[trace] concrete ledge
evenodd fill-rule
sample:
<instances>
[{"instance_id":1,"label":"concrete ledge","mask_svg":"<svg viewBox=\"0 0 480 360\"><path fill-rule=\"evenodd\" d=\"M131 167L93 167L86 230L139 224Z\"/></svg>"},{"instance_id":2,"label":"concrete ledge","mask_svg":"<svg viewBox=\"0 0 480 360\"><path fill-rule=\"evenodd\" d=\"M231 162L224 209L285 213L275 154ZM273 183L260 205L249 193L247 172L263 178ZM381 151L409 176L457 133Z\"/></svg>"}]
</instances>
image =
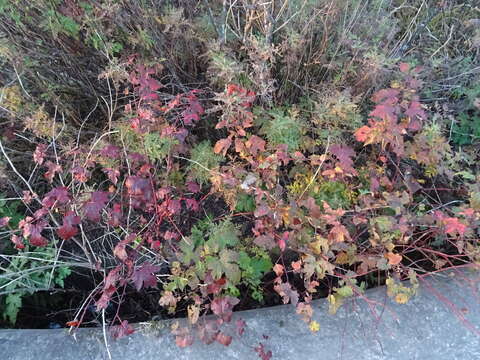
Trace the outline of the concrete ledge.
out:
<instances>
[{"instance_id":1,"label":"concrete ledge","mask_svg":"<svg viewBox=\"0 0 480 360\"><path fill-rule=\"evenodd\" d=\"M447 275L438 275L421 282L419 294L404 305L398 305L386 297L384 287L367 291L368 302L359 298L350 300L334 316L328 315L328 305L325 300L314 301L315 314L313 318L320 323L320 331L314 334L310 332L307 326L296 314L291 305L235 313L233 321L239 318L246 320L247 327L242 337L234 339L229 348L217 343L205 345L197 341L190 348L179 349L168 329L168 322L160 322L160 326L139 324L139 331L129 337L115 341L109 339L109 349L112 359L190 359L260 359L254 349L260 343L273 354L272 359L369 359L416 359L455 360L480 359L480 274L467 271L458 271ZM67 334L66 329L52 330L0 330L0 358L7 360L47 360L66 359L87 360L108 359L102 329L79 329L74 337Z\"/></svg>"}]
</instances>

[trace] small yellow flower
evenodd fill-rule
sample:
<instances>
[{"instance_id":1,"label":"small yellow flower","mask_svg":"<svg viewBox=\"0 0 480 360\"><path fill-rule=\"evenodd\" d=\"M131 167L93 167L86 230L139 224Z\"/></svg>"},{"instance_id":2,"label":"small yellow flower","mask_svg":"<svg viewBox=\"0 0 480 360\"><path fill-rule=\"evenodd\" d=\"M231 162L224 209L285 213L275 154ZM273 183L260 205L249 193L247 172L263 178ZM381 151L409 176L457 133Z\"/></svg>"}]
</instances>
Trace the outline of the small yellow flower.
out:
<instances>
[{"instance_id":1,"label":"small yellow flower","mask_svg":"<svg viewBox=\"0 0 480 360\"><path fill-rule=\"evenodd\" d=\"M309 327L312 332L318 332L320 328L320 326L318 322L313 320L309 323Z\"/></svg>"}]
</instances>

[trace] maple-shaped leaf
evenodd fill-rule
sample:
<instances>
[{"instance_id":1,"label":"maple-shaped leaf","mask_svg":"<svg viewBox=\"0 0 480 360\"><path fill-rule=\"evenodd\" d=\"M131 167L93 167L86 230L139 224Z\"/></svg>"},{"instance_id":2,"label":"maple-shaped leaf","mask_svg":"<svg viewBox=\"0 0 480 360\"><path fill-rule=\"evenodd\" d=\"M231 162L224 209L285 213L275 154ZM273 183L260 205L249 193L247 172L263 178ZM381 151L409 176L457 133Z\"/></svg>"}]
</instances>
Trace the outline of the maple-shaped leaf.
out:
<instances>
[{"instance_id":1,"label":"maple-shaped leaf","mask_svg":"<svg viewBox=\"0 0 480 360\"><path fill-rule=\"evenodd\" d=\"M101 156L113 159L117 159L120 157L121 149L120 147L109 144L110 145L105 146L101 151L100 149L100 154Z\"/></svg>"},{"instance_id":2,"label":"maple-shaped leaf","mask_svg":"<svg viewBox=\"0 0 480 360\"><path fill-rule=\"evenodd\" d=\"M204 114L204 109L198 100L198 99L195 94L195 90L194 90L186 97L189 104L187 108L183 113L183 118L184 122L186 125L190 125L194 122L196 122L200 120L200 115Z\"/></svg>"},{"instance_id":3,"label":"maple-shaped leaf","mask_svg":"<svg viewBox=\"0 0 480 360\"><path fill-rule=\"evenodd\" d=\"M263 343L259 343L259 345L253 349L257 352L257 353L261 360L270 360L272 356L272 352L271 350L265 351L265 346Z\"/></svg>"},{"instance_id":4,"label":"maple-shaped leaf","mask_svg":"<svg viewBox=\"0 0 480 360\"><path fill-rule=\"evenodd\" d=\"M70 196L69 191L67 187L56 187L47 193L42 201L42 205L48 209L52 209L54 205L64 205L70 202Z\"/></svg>"},{"instance_id":5,"label":"maple-shaped leaf","mask_svg":"<svg viewBox=\"0 0 480 360\"><path fill-rule=\"evenodd\" d=\"M353 159L356 154L354 150L350 146L339 145L335 144L330 147L330 152L339 160L340 166L343 170L348 172L353 175L357 174L353 167L353 163L354 163Z\"/></svg>"},{"instance_id":6,"label":"maple-shaped leaf","mask_svg":"<svg viewBox=\"0 0 480 360\"><path fill-rule=\"evenodd\" d=\"M199 210L199 204L197 200L193 199L186 199L185 201L187 208L195 212Z\"/></svg>"},{"instance_id":7,"label":"maple-shaped leaf","mask_svg":"<svg viewBox=\"0 0 480 360\"><path fill-rule=\"evenodd\" d=\"M200 190L201 189L199 184L193 181L188 181L186 184L187 190L190 192L194 193L198 193Z\"/></svg>"},{"instance_id":8,"label":"maple-shaped leaf","mask_svg":"<svg viewBox=\"0 0 480 360\"><path fill-rule=\"evenodd\" d=\"M291 287L290 283L286 282L285 282L274 285L274 289L282 298L284 304L290 303L296 306L298 302L299 297L298 292Z\"/></svg>"},{"instance_id":9,"label":"maple-shaped leaf","mask_svg":"<svg viewBox=\"0 0 480 360\"><path fill-rule=\"evenodd\" d=\"M36 164L41 165L42 165L46 156L46 154L47 146L44 144L38 144L33 154L33 159Z\"/></svg>"},{"instance_id":10,"label":"maple-shaped leaf","mask_svg":"<svg viewBox=\"0 0 480 360\"><path fill-rule=\"evenodd\" d=\"M194 336L190 333L190 331L188 327L180 327L176 329L171 332L175 335L175 341L177 346L183 348L187 347L193 344L194 340Z\"/></svg>"},{"instance_id":11,"label":"maple-shaped leaf","mask_svg":"<svg viewBox=\"0 0 480 360\"><path fill-rule=\"evenodd\" d=\"M181 209L181 204L180 200L169 200L168 203L167 208L171 215L172 215L180 213Z\"/></svg>"},{"instance_id":12,"label":"maple-shaped leaf","mask_svg":"<svg viewBox=\"0 0 480 360\"><path fill-rule=\"evenodd\" d=\"M369 126L365 125L355 131L355 134L354 134L357 141L361 142L366 143L370 137L372 130Z\"/></svg>"},{"instance_id":13,"label":"maple-shaped leaf","mask_svg":"<svg viewBox=\"0 0 480 360\"><path fill-rule=\"evenodd\" d=\"M255 135L252 135L245 143L246 148L249 149L250 153L254 156L257 156L258 152L262 152L265 151L265 147L266 143L264 140L259 137Z\"/></svg>"},{"instance_id":14,"label":"maple-shaped leaf","mask_svg":"<svg viewBox=\"0 0 480 360\"><path fill-rule=\"evenodd\" d=\"M27 190L22 192L23 195L22 200L26 205L29 205L33 199L33 196L31 192Z\"/></svg>"},{"instance_id":15,"label":"maple-shaped leaf","mask_svg":"<svg viewBox=\"0 0 480 360\"><path fill-rule=\"evenodd\" d=\"M57 229L57 233L63 240L67 240L73 237L78 233L78 229L77 225L79 225L81 221L80 217L76 215L73 211L68 211L65 215L63 219L63 223L61 227Z\"/></svg>"},{"instance_id":16,"label":"maple-shaped leaf","mask_svg":"<svg viewBox=\"0 0 480 360\"><path fill-rule=\"evenodd\" d=\"M392 105L398 103L399 99L398 96L400 95L400 91L397 89L390 88L386 89L382 89L376 92L372 97L372 101L378 104L384 102Z\"/></svg>"},{"instance_id":17,"label":"maple-shaped leaf","mask_svg":"<svg viewBox=\"0 0 480 360\"><path fill-rule=\"evenodd\" d=\"M0 220L0 228L3 227L7 226L11 218L9 217L1 217Z\"/></svg>"},{"instance_id":18,"label":"maple-shaped leaf","mask_svg":"<svg viewBox=\"0 0 480 360\"><path fill-rule=\"evenodd\" d=\"M50 183L52 182L54 177L56 174L57 173L62 172L62 167L58 164L54 163L50 161L46 161L48 162L45 165L47 168L48 169L44 176Z\"/></svg>"},{"instance_id":19,"label":"maple-shaped leaf","mask_svg":"<svg viewBox=\"0 0 480 360\"><path fill-rule=\"evenodd\" d=\"M216 336L219 330L218 329L218 325L216 321L214 320L207 320L207 321L199 323L198 325L198 329L197 333L200 340L207 345L211 344L212 343L216 340Z\"/></svg>"},{"instance_id":20,"label":"maple-shaped leaf","mask_svg":"<svg viewBox=\"0 0 480 360\"><path fill-rule=\"evenodd\" d=\"M276 243L274 237L270 234L263 234L265 235L260 235L256 237L255 236L254 242L257 246L268 249L273 249L276 245Z\"/></svg>"},{"instance_id":21,"label":"maple-shaped leaf","mask_svg":"<svg viewBox=\"0 0 480 360\"><path fill-rule=\"evenodd\" d=\"M392 252L388 252L386 255L387 259L388 259L388 263L391 265L397 265L401 262L402 258L402 255L393 253Z\"/></svg>"},{"instance_id":22,"label":"maple-shaped leaf","mask_svg":"<svg viewBox=\"0 0 480 360\"><path fill-rule=\"evenodd\" d=\"M136 234L129 234L125 239L121 241L116 245L114 249L113 254L122 261L125 262L126 259L127 261L128 255L126 251L126 246L130 243L135 240L136 236Z\"/></svg>"},{"instance_id":23,"label":"maple-shaped leaf","mask_svg":"<svg viewBox=\"0 0 480 360\"><path fill-rule=\"evenodd\" d=\"M236 327L236 331L239 336L242 336L245 330L246 324L245 320L244 320L240 318L235 323Z\"/></svg>"},{"instance_id":24,"label":"maple-shaped leaf","mask_svg":"<svg viewBox=\"0 0 480 360\"><path fill-rule=\"evenodd\" d=\"M468 228L465 224L461 223L459 219L454 217L448 217L444 215L441 211L436 211L434 214L436 218L440 220L443 226L444 224L445 233L449 235L454 235L459 234L457 235L463 236Z\"/></svg>"},{"instance_id":25,"label":"maple-shaped leaf","mask_svg":"<svg viewBox=\"0 0 480 360\"><path fill-rule=\"evenodd\" d=\"M125 180L125 185L127 188L129 195L146 198L149 198L152 192L152 188L151 183L148 179L143 178L139 176L130 176Z\"/></svg>"},{"instance_id":26,"label":"maple-shaped leaf","mask_svg":"<svg viewBox=\"0 0 480 360\"><path fill-rule=\"evenodd\" d=\"M131 335L135 331L132 326L131 326L127 320L123 320L119 325L112 326L110 329L111 334L114 339L118 339L125 336Z\"/></svg>"},{"instance_id":27,"label":"maple-shaped leaf","mask_svg":"<svg viewBox=\"0 0 480 360\"><path fill-rule=\"evenodd\" d=\"M221 318L224 322L230 322L233 313L233 309L235 305L237 305L240 301L239 299L231 296L224 296L222 297L217 297L212 301L210 306L213 313Z\"/></svg>"},{"instance_id":28,"label":"maple-shaped leaf","mask_svg":"<svg viewBox=\"0 0 480 360\"><path fill-rule=\"evenodd\" d=\"M200 119L200 117L198 113L193 111L189 108L183 112L183 120L185 125L190 125L194 123L194 122L198 122Z\"/></svg>"},{"instance_id":29,"label":"maple-shaped leaf","mask_svg":"<svg viewBox=\"0 0 480 360\"><path fill-rule=\"evenodd\" d=\"M134 284L137 291L141 290L143 288L152 287L156 287L157 283L157 279L154 273L160 271L160 267L148 263L144 263L139 267L135 268L132 277L132 281Z\"/></svg>"},{"instance_id":30,"label":"maple-shaped leaf","mask_svg":"<svg viewBox=\"0 0 480 360\"><path fill-rule=\"evenodd\" d=\"M225 334L221 332L217 332L219 333L216 336L216 341L225 346L229 346L232 340L232 336Z\"/></svg>"},{"instance_id":31,"label":"maple-shaped leaf","mask_svg":"<svg viewBox=\"0 0 480 360\"><path fill-rule=\"evenodd\" d=\"M25 246L23 242L21 237L16 235L12 235L11 240L12 242L15 246L15 248L20 250L25 248Z\"/></svg>"},{"instance_id":32,"label":"maple-shaped leaf","mask_svg":"<svg viewBox=\"0 0 480 360\"><path fill-rule=\"evenodd\" d=\"M110 226L117 227L121 225L123 215L122 213L122 209L121 204L117 203L115 203L112 208L108 212L108 223Z\"/></svg>"},{"instance_id":33,"label":"maple-shaped leaf","mask_svg":"<svg viewBox=\"0 0 480 360\"><path fill-rule=\"evenodd\" d=\"M116 169L110 168L103 168L102 170L108 177L111 182L115 185L116 185L118 181L118 177L120 176L120 171Z\"/></svg>"},{"instance_id":34,"label":"maple-shaped leaf","mask_svg":"<svg viewBox=\"0 0 480 360\"><path fill-rule=\"evenodd\" d=\"M84 167L80 166L77 166L73 168L72 167L71 172L72 174L76 180L82 183L83 183L87 182L90 176L90 174Z\"/></svg>"},{"instance_id":35,"label":"maple-shaped leaf","mask_svg":"<svg viewBox=\"0 0 480 360\"><path fill-rule=\"evenodd\" d=\"M42 247L48 245L47 239L41 235L42 230L46 227L47 223L45 220L37 221L34 225L33 222L34 219L30 217L26 217L25 219L20 221L19 228L23 230L23 234L24 238L28 238L30 244L34 246Z\"/></svg>"},{"instance_id":36,"label":"maple-shaped leaf","mask_svg":"<svg viewBox=\"0 0 480 360\"><path fill-rule=\"evenodd\" d=\"M101 217L100 212L105 206L109 199L108 197L109 193L101 191L91 192L91 197L89 201L85 203L83 207L85 215L89 220L96 222L100 221Z\"/></svg>"},{"instance_id":37,"label":"maple-shaped leaf","mask_svg":"<svg viewBox=\"0 0 480 360\"><path fill-rule=\"evenodd\" d=\"M397 116L395 112L396 111L395 107L388 105L383 104L379 104L375 106L374 110L370 112L369 116L378 118L382 120L389 121L393 121L397 119Z\"/></svg>"},{"instance_id":38,"label":"maple-shaped leaf","mask_svg":"<svg viewBox=\"0 0 480 360\"><path fill-rule=\"evenodd\" d=\"M222 153L223 156L225 156L232 143L232 141L230 137L229 137L217 141L214 147L214 152L217 154Z\"/></svg>"},{"instance_id":39,"label":"maple-shaped leaf","mask_svg":"<svg viewBox=\"0 0 480 360\"><path fill-rule=\"evenodd\" d=\"M329 233L328 238L331 242L337 243L344 242L350 240L350 235L347 229L344 225L339 224L334 226L333 226Z\"/></svg>"},{"instance_id":40,"label":"maple-shaped leaf","mask_svg":"<svg viewBox=\"0 0 480 360\"><path fill-rule=\"evenodd\" d=\"M102 290L102 294L100 298L96 301L95 306L96 304L97 311L104 309L106 309L110 301L112 296L117 289L116 285L120 279L120 272L122 268L122 265L118 265L110 271L104 281L104 286Z\"/></svg>"}]
</instances>

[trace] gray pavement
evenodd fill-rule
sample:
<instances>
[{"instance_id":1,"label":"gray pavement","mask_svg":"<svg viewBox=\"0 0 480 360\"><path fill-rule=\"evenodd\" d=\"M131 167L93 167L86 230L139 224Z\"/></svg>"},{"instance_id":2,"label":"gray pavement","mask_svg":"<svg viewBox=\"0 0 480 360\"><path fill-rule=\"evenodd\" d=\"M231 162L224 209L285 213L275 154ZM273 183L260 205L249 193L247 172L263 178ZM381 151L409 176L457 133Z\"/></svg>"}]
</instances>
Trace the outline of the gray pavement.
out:
<instances>
[{"instance_id":1,"label":"gray pavement","mask_svg":"<svg viewBox=\"0 0 480 360\"><path fill-rule=\"evenodd\" d=\"M211 360L216 359L260 359L255 349L261 342L265 352L271 351L273 359L333 359L391 359L480 360L480 273L462 271L449 274L445 274L422 281L418 295L404 305L397 304L385 296L385 287L366 291L368 302L359 298L349 301L334 315L329 315L327 301L319 300L314 302L314 319L320 323L320 331L312 334L290 305L234 313L233 321L239 318L246 320L246 329L242 337L237 338L227 347L217 343L205 345L197 341L190 347L183 349L176 346L173 336L169 333L167 321L154 324L137 324L138 331L129 337L116 340L108 339L108 347L112 359L132 360L171 359ZM64 359L87 360L108 359L102 329L78 329L74 338L63 329L50 330L0 330L0 360L49 360Z\"/></svg>"}]
</instances>

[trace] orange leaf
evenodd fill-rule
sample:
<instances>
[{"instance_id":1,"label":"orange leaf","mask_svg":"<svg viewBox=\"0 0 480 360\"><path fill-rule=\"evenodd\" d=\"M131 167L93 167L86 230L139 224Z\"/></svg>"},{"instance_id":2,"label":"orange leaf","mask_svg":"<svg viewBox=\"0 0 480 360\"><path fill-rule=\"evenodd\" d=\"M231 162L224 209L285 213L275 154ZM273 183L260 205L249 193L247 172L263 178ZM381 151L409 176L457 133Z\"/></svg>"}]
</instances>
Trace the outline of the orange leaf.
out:
<instances>
[{"instance_id":1,"label":"orange leaf","mask_svg":"<svg viewBox=\"0 0 480 360\"><path fill-rule=\"evenodd\" d=\"M388 263L391 265L397 265L401 262L402 258L402 255L398 254L395 254L391 252L390 252L386 254L386 256L388 259Z\"/></svg>"},{"instance_id":2,"label":"orange leaf","mask_svg":"<svg viewBox=\"0 0 480 360\"><path fill-rule=\"evenodd\" d=\"M281 276L284 272L284 268L283 265L279 264L275 264L273 268L273 269L277 276Z\"/></svg>"},{"instance_id":3,"label":"orange leaf","mask_svg":"<svg viewBox=\"0 0 480 360\"><path fill-rule=\"evenodd\" d=\"M357 141L362 142L366 142L369 137L370 134L372 129L368 126L365 125L360 128L356 130L355 135Z\"/></svg>"},{"instance_id":4,"label":"orange leaf","mask_svg":"<svg viewBox=\"0 0 480 360\"><path fill-rule=\"evenodd\" d=\"M224 157L225 156L227 151L231 145L232 141L230 138L226 138L224 139L218 140L214 147L214 152L218 154L218 153L222 153Z\"/></svg>"}]
</instances>

